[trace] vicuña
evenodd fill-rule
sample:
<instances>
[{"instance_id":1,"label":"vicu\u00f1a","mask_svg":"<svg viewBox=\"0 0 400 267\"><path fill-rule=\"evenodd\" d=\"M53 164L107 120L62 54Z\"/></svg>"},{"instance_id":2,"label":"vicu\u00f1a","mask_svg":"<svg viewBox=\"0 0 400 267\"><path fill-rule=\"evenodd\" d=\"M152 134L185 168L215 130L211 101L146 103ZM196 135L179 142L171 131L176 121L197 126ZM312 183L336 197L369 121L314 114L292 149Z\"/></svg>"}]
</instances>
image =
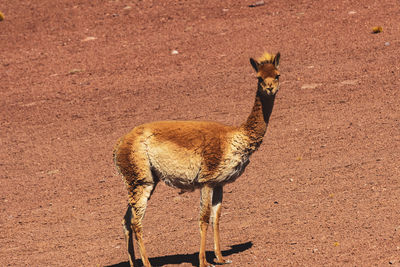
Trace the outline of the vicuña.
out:
<instances>
[{"instance_id":1,"label":"vicu\u00f1a","mask_svg":"<svg viewBox=\"0 0 400 267\"><path fill-rule=\"evenodd\" d=\"M260 146L265 135L274 104L275 96L279 89L279 67L280 53L273 55L266 53L258 61L250 57L250 62L256 73L258 81L254 105L246 121L238 126L229 126L215 122L203 121L163 121L147 123L136 127L130 132L118 140L114 150L114 160L118 170L123 177L128 192L129 204L123 220L124 231L126 239L130 265L135 266L134 244L133 235L137 241L143 264L147 267L151 266L144 246L142 224L148 200L159 181L164 181L167 185L187 191L191 191L200 188L200 240L199 263L201 267L212 266L206 259L205 249L206 243L206 232L211 219L214 233L214 249L217 263L228 263L232 261L223 258L220 247L219 225L224 185L234 181L242 174L249 162L249 158Z\"/></svg>"}]
</instances>

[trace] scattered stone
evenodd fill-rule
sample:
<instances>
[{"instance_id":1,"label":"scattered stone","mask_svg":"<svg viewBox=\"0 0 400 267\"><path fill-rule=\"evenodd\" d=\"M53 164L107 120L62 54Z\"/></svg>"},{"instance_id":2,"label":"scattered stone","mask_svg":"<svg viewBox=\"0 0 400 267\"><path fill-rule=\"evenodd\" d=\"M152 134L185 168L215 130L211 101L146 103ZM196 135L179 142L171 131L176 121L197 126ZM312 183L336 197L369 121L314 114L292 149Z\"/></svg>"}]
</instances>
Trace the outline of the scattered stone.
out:
<instances>
[{"instance_id":1,"label":"scattered stone","mask_svg":"<svg viewBox=\"0 0 400 267\"><path fill-rule=\"evenodd\" d=\"M249 5L249 7L257 7L262 6L266 3L265 2L261 0L262 1L258 1L254 3Z\"/></svg>"},{"instance_id":2,"label":"scattered stone","mask_svg":"<svg viewBox=\"0 0 400 267\"><path fill-rule=\"evenodd\" d=\"M390 44L390 42L385 42L385 46L389 46Z\"/></svg>"},{"instance_id":3,"label":"scattered stone","mask_svg":"<svg viewBox=\"0 0 400 267\"><path fill-rule=\"evenodd\" d=\"M353 15L357 13L354 11L349 11L348 13L349 15Z\"/></svg>"},{"instance_id":4,"label":"scattered stone","mask_svg":"<svg viewBox=\"0 0 400 267\"><path fill-rule=\"evenodd\" d=\"M72 75L83 71L80 69L73 69L69 71L69 74Z\"/></svg>"},{"instance_id":5,"label":"scattered stone","mask_svg":"<svg viewBox=\"0 0 400 267\"><path fill-rule=\"evenodd\" d=\"M352 80L345 80L339 83L339 84L343 86L344 85L356 85L358 82L358 80L356 79Z\"/></svg>"},{"instance_id":6,"label":"scattered stone","mask_svg":"<svg viewBox=\"0 0 400 267\"><path fill-rule=\"evenodd\" d=\"M390 260L389 263L390 264L392 265L396 263L396 260Z\"/></svg>"},{"instance_id":7,"label":"scattered stone","mask_svg":"<svg viewBox=\"0 0 400 267\"><path fill-rule=\"evenodd\" d=\"M25 104L21 104L22 107L29 107L34 106L38 103L36 102L32 102Z\"/></svg>"},{"instance_id":8,"label":"scattered stone","mask_svg":"<svg viewBox=\"0 0 400 267\"><path fill-rule=\"evenodd\" d=\"M301 89L314 89L322 85L321 83L314 83L312 84L305 84L301 86Z\"/></svg>"},{"instance_id":9,"label":"scattered stone","mask_svg":"<svg viewBox=\"0 0 400 267\"><path fill-rule=\"evenodd\" d=\"M175 196L173 199L174 202L179 202L183 200L183 197L179 196Z\"/></svg>"},{"instance_id":10,"label":"scattered stone","mask_svg":"<svg viewBox=\"0 0 400 267\"><path fill-rule=\"evenodd\" d=\"M225 8L221 10L224 12L228 12L230 10L226 8Z\"/></svg>"},{"instance_id":11,"label":"scattered stone","mask_svg":"<svg viewBox=\"0 0 400 267\"><path fill-rule=\"evenodd\" d=\"M171 53L172 55L176 55L180 53L176 50L172 50Z\"/></svg>"},{"instance_id":12,"label":"scattered stone","mask_svg":"<svg viewBox=\"0 0 400 267\"><path fill-rule=\"evenodd\" d=\"M0 21L3 21L5 18L4 14L0 11Z\"/></svg>"},{"instance_id":13,"label":"scattered stone","mask_svg":"<svg viewBox=\"0 0 400 267\"><path fill-rule=\"evenodd\" d=\"M59 170L57 169L49 171L46 173L49 175L51 175L59 173Z\"/></svg>"},{"instance_id":14,"label":"scattered stone","mask_svg":"<svg viewBox=\"0 0 400 267\"><path fill-rule=\"evenodd\" d=\"M84 38L86 39L80 40L83 42L92 41L98 39L95 37L92 36L88 37Z\"/></svg>"},{"instance_id":15,"label":"scattered stone","mask_svg":"<svg viewBox=\"0 0 400 267\"><path fill-rule=\"evenodd\" d=\"M382 32L383 30L382 26L376 26L372 28L372 33L376 34Z\"/></svg>"},{"instance_id":16,"label":"scattered stone","mask_svg":"<svg viewBox=\"0 0 400 267\"><path fill-rule=\"evenodd\" d=\"M122 9L127 10L129 10L133 8L131 6L127 6Z\"/></svg>"}]
</instances>

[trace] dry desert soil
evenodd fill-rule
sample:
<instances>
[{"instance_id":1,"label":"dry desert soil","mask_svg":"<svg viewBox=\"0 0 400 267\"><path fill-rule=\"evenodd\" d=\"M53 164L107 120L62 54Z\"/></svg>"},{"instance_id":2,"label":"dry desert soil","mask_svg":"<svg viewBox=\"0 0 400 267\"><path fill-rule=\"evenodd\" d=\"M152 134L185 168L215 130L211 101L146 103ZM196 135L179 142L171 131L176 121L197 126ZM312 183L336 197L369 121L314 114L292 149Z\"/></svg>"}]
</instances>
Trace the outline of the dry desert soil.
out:
<instances>
[{"instance_id":1,"label":"dry desert soil","mask_svg":"<svg viewBox=\"0 0 400 267\"><path fill-rule=\"evenodd\" d=\"M127 191L113 164L112 151L117 139L139 124L159 120L210 120L236 126L246 119L253 104L257 82L248 58L260 56L264 51L281 52L281 85L264 142L253 156L244 174L234 183L225 186L221 225L222 253L233 262L230 266L400 266L400 15L399 2L394 0L338 1L289 0L285 1L227 1L77 0L3 1L0 5L4 18L0 25L0 266L129 266L121 223L127 204ZM144 239L153 266L197 266L199 242L199 191L179 195L177 190L160 183L150 200L144 223ZM211 230L206 245L209 262L214 260ZM382 26L382 32L372 34L374 26Z\"/></svg>"}]
</instances>

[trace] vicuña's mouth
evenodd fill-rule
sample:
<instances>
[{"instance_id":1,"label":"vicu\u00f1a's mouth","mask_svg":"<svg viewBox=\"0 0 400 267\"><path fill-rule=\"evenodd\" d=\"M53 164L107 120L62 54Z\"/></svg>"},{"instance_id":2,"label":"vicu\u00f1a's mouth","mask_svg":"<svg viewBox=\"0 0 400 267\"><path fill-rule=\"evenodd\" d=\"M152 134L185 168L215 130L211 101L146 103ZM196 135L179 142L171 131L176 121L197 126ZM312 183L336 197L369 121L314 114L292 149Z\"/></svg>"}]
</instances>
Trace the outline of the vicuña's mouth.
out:
<instances>
[{"instance_id":1,"label":"vicu\u00f1a's mouth","mask_svg":"<svg viewBox=\"0 0 400 267\"><path fill-rule=\"evenodd\" d=\"M262 93L269 96L273 95L278 91L274 88L270 88L262 87L261 90Z\"/></svg>"},{"instance_id":2,"label":"vicu\u00f1a's mouth","mask_svg":"<svg viewBox=\"0 0 400 267\"><path fill-rule=\"evenodd\" d=\"M267 89L266 87L265 91L267 94L268 95L272 95L273 93L273 89L271 88L272 89Z\"/></svg>"}]
</instances>

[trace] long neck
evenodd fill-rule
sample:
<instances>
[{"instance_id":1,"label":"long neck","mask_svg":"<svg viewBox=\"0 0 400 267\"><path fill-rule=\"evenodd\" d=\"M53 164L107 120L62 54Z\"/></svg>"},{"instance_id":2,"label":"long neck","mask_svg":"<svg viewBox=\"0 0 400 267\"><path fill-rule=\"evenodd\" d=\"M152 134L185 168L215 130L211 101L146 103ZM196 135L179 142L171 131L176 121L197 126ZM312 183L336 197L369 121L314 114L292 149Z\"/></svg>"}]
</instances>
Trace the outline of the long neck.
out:
<instances>
[{"instance_id":1,"label":"long neck","mask_svg":"<svg viewBox=\"0 0 400 267\"><path fill-rule=\"evenodd\" d=\"M250 145L249 150L254 151L260 146L267 129L269 121L270 116L272 112L275 98L275 95L271 96L266 95L262 94L258 89L255 100L253 108L245 123L241 125L240 128L249 139L250 141Z\"/></svg>"}]
</instances>

